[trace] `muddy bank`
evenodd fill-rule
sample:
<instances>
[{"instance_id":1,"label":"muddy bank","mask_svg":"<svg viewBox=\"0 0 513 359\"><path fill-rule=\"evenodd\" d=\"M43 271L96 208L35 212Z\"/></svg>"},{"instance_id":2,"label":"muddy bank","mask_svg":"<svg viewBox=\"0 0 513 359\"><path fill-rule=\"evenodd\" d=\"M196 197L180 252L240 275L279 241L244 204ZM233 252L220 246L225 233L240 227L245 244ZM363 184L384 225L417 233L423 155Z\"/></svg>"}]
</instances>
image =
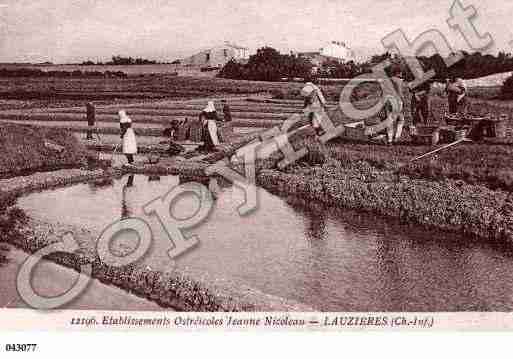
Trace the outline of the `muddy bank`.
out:
<instances>
[{"instance_id":1,"label":"muddy bank","mask_svg":"<svg viewBox=\"0 0 513 359\"><path fill-rule=\"evenodd\" d=\"M123 176L122 170L112 170L106 171L99 169L91 171L82 169L63 169L57 171L40 173L36 173L28 176L5 179L0 179L0 186L3 195L12 196L16 197L30 192L43 190L58 187L65 186L77 183L92 181L108 181L115 177Z\"/></svg>"},{"instance_id":2,"label":"muddy bank","mask_svg":"<svg viewBox=\"0 0 513 359\"><path fill-rule=\"evenodd\" d=\"M28 224L23 231L23 236L9 238L9 243L29 253L33 253L46 246L60 241L62 236L66 233L72 232L80 249L72 253L58 253L50 255L48 259L66 267L79 271L81 265L92 264L92 277L98 279L103 283L121 288L128 292L155 302L162 306L182 311L204 312L237 311L250 311L254 312L267 311L312 311L313 309L302 304L266 294L251 288L233 284L229 281L216 278L211 278L206 274L201 276L201 280L197 279L183 270L167 272L155 271L141 264L133 264L121 267L110 266L102 262L96 253L96 236L86 229L60 224L51 224L29 219Z\"/></svg>"},{"instance_id":3,"label":"muddy bank","mask_svg":"<svg viewBox=\"0 0 513 359\"><path fill-rule=\"evenodd\" d=\"M74 310L137 311L169 311L170 309L163 308L156 303L131 295L116 287L105 284L93 279L83 293L74 300L61 309ZM16 309L29 308L20 295L17 289L17 277L20 268L31 255L11 245L5 244L8 251L6 255L8 262L0 266L0 271L2 275L2 291L0 291L0 307ZM74 285L77 275L76 271L50 261L42 260L37 266L32 279L40 295L52 297L66 291ZM52 277L51 281L45 280Z\"/></svg>"}]
</instances>

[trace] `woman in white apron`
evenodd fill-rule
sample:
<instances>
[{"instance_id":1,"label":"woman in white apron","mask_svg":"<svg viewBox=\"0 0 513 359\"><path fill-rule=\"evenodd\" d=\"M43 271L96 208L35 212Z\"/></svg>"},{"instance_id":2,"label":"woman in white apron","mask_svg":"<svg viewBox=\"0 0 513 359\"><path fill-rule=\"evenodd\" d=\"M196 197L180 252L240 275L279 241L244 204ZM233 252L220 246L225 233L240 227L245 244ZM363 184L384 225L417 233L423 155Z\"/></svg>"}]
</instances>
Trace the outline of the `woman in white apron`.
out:
<instances>
[{"instance_id":1,"label":"woman in white apron","mask_svg":"<svg viewBox=\"0 0 513 359\"><path fill-rule=\"evenodd\" d=\"M218 119L217 113L213 101L209 101L207 106L200 115L200 119L202 120L204 128L204 138L205 146L208 150L212 150L212 149L220 144L218 133L217 123Z\"/></svg>"},{"instance_id":2,"label":"woman in white apron","mask_svg":"<svg viewBox=\"0 0 513 359\"><path fill-rule=\"evenodd\" d=\"M134 155L137 154L137 145L135 133L132 128L132 120L128 116L124 110L119 111L121 133L122 145L123 154L126 156L129 164L133 164L134 160Z\"/></svg>"}]
</instances>

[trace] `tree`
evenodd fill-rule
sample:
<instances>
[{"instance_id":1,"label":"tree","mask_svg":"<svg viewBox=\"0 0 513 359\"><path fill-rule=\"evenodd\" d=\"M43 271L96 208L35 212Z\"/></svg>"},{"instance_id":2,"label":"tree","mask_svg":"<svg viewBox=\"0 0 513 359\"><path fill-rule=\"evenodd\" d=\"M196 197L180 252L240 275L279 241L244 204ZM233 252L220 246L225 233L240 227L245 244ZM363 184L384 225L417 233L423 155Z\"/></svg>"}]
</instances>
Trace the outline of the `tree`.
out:
<instances>
[{"instance_id":1,"label":"tree","mask_svg":"<svg viewBox=\"0 0 513 359\"><path fill-rule=\"evenodd\" d=\"M251 56L247 64L240 64L232 60L225 65L218 75L220 77L235 79L255 80L266 81L280 81L282 77L292 78L296 77L307 78L311 77L312 65L307 59L297 57L293 55L282 55L276 49L269 47L258 49L256 54Z\"/></svg>"}]
</instances>

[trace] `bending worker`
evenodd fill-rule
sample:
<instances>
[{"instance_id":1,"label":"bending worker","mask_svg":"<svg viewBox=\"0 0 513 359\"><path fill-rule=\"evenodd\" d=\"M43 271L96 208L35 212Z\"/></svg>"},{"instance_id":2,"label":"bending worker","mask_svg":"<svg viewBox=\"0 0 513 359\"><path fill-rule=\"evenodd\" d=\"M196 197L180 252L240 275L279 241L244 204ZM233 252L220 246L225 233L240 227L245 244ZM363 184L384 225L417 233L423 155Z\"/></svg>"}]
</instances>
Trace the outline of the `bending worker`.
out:
<instances>
[{"instance_id":1,"label":"bending worker","mask_svg":"<svg viewBox=\"0 0 513 359\"><path fill-rule=\"evenodd\" d=\"M304 98L304 107L303 111L304 115L308 118L313 128L314 128L318 135L321 135L323 131L321 124L323 120L323 117L327 117L328 115L326 111L327 102L320 88L311 82L307 82L301 91L301 94Z\"/></svg>"}]
</instances>

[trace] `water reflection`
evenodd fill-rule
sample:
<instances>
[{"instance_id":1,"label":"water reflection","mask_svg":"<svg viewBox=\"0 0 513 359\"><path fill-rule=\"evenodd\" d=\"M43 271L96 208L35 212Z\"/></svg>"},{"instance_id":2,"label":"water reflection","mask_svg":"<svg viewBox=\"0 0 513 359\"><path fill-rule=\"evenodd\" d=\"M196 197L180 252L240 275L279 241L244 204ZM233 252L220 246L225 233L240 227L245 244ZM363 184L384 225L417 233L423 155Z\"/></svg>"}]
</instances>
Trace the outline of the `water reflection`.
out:
<instances>
[{"instance_id":1,"label":"water reflection","mask_svg":"<svg viewBox=\"0 0 513 359\"><path fill-rule=\"evenodd\" d=\"M0 246L0 267L1 267L5 266L8 262L8 258L7 256L9 249L7 246L1 245Z\"/></svg>"},{"instance_id":2,"label":"water reflection","mask_svg":"<svg viewBox=\"0 0 513 359\"><path fill-rule=\"evenodd\" d=\"M308 203L301 199L293 197L289 197L286 202L305 218L305 235L308 240L323 240L328 236L327 227L326 229L327 210L321 203Z\"/></svg>"},{"instance_id":3,"label":"water reflection","mask_svg":"<svg viewBox=\"0 0 513 359\"><path fill-rule=\"evenodd\" d=\"M130 199L131 193L131 189L134 185L134 175L130 175L128 178L126 183L123 187L122 192L121 215L121 219L124 219L129 218L134 216L134 212L133 208L130 207L133 205L135 205L135 203L130 203L131 201L131 197Z\"/></svg>"},{"instance_id":4,"label":"water reflection","mask_svg":"<svg viewBox=\"0 0 513 359\"><path fill-rule=\"evenodd\" d=\"M456 311L482 310L508 311L513 309L513 255L510 247L488 245L486 241L410 226L369 214L332 209L304 200L283 200L264 191L259 192L259 209L243 219L235 212L244 199L244 195L232 187L224 188L209 219L190 232L200 238L200 246L179 259L178 265L193 272L208 273L214 277L227 278L239 284L254 287L264 292L301 301L321 310L330 311ZM180 181L175 177L162 177L159 181L136 175L114 181L114 186L89 188L86 184L33 194L19 200L19 206L32 216L52 222L62 222L100 230L119 218L120 204L122 217L143 216L142 207L150 201L169 192ZM170 246L169 238L158 228L154 233L155 249L152 260L167 259L166 254ZM190 203L183 198L178 208L187 213L197 205L193 198Z\"/></svg>"}]
</instances>

